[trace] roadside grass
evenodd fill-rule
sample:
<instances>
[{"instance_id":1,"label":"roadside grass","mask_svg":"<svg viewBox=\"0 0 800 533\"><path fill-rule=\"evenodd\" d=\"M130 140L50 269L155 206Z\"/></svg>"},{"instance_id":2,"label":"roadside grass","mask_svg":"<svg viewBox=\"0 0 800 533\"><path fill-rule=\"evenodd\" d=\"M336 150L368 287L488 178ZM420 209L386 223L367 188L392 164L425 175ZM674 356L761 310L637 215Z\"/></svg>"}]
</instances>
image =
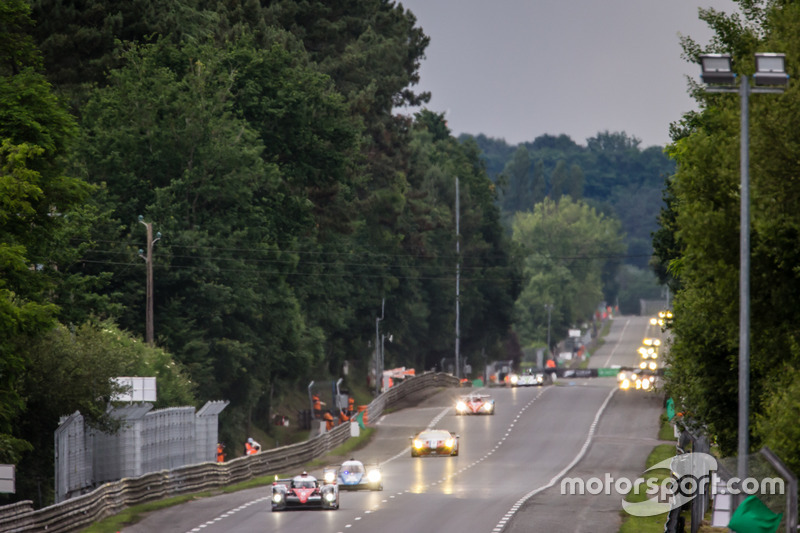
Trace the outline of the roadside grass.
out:
<instances>
[{"instance_id":1,"label":"roadside grass","mask_svg":"<svg viewBox=\"0 0 800 533\"><path fill-rule=\"evenodd\" d=\"M668 420L665 414L662 414L660 420L661 420L661 424L658 435L659 440L673 441L677 441L674 432L673 424Z\"/></svg>"},{"instance_id":2,"label":"roadside grass","mask_svg":"<svg viewBox=\"0 0 800 533\"><path fill-rule=\"evenodd\" d=\"M213 492L202 492L173 497L134 506L125 509L119 513L94 524L82 530L82 533L114 533L120 531L123 527L136 523L147 513L155 511L213 495Z\"/></svg>"},{"instance_id":3,"label":"roadside grass","mask_svg":"<svg viewBox=\"0 0 800 533\"><path fill-rule=\"evenodd\" d=\"M623 522L619 531L621 533L663 533L667 517L667 513L646 517L640 517L629 515L624 510L619 512L623 515ZM645 468L646 469L661 461L669 458L675 455L675 446L670 444L662 444L655 447L651 452L646 461ZM626 501L631 502L640 502L644 501L650 497L645 490L641 490L638 494L632 491L626 496ZM647 473L645 480L655 478L659 484L670 475L668 473L656 471L657 472Z\"/></svg>"},{"instance_id":4,"label":"roadside grass","mask_svg":"<svg viewBox=\"0 0 800 533\"><path fill-rule=\"evenodd\" d=\"M166 508L186 503L193 500L250 489L272 484L276 477L285 477L292 474L277 474L257 477L243 482L213 490L176 496L129 507L82 530L81 533L117 533L126 526L134 524L143 519L146 514ZM323 457L314 460L296 469L297 471L310 470L329 464L325 457L333 458L346 455L367 445L372 437L375 430L374 428L362 428L358 437L352 437Z\"/></svg>"}]
</instances>

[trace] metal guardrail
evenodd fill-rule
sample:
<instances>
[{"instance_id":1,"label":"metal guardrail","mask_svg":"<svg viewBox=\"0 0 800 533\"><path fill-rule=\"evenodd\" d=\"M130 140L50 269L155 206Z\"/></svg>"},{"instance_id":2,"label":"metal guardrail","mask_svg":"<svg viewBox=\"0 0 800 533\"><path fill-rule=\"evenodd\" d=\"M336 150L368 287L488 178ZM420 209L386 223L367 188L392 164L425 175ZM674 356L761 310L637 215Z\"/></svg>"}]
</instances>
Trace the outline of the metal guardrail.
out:
<instances>
[{"instance_id":1,"label":"metal guardrail","mask_svg":"<svg viewBox=\"0 0 800 533\"><path fill-rule=\"evenodd\" d=\"M166 497L218 488L263 476L280 473L302 465L336 448L350 437L350 425L344 424L304 442L265 451L256 455L240 457L225 463L204 463L151 473L138 477L106 483L91 492L35 511L31 500L0 507L0 532L17 533L69 533L80 529L133 505L157 500ZM368 420L377 420L386 409L399 400L426 388L459 386L459 380L450 374L427 373L406 380L377 397L367 408Z\"/></svg>"}]
</instances>

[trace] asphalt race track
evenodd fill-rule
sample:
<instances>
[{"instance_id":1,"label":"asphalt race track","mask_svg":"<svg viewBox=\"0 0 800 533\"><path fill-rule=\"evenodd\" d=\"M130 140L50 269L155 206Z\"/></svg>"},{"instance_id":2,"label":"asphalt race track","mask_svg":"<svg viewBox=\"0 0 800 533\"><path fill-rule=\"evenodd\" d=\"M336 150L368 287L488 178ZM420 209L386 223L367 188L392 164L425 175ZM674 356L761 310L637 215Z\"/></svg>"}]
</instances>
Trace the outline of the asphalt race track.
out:
<instances>
[{"instance_id":1,"label":"asphalt race track","mask_svg":"<svg viewBox=\"0 0 800 533\"><path fill-rule=\"evenodd\" d=\"M352 455L363 462L382 462L385 489L381 492L342 492L339 511L299 510L275 513L270 511L269 486L203 499L153 513L138 524L125 528L124 533L167 533L280 532L285 531L406 533L410 531L446 533L553 531L616 531L619 524L620 501L617 495L561 496L559 482L565 476L602 476L604 472L639 476L647 453L654 446L661 400L651 393L640 391L617 391L615 378L560 380L555 386L508 389L504 388L482 389L497 399L495 416L456 416L452 408L459 389L443 390L416 407L387 414L377 422L378 429L370 445ZM592 356L592 366L631 365L637 361L635 351L645 333L647 317L617 317L603 347ZM410 457L410 436L429 426L452 430L460 435L460 454L456 457Z\"/></svg>"}]
</instances>

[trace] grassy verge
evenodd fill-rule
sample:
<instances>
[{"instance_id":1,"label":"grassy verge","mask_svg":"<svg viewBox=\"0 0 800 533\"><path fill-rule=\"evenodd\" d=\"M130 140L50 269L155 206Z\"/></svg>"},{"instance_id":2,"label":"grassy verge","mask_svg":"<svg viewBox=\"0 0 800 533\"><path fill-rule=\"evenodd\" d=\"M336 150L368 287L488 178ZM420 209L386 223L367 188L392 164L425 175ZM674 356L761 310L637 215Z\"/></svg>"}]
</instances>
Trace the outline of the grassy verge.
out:
<instances>
[{"instance_id":1,"label":"grassy verge","mask_svg":"<svg viewBox=\"0 0 800 533\"><path fill-rule=\"evenodd\" d=\"M82 533L116 533L126 526L137 523L148 513L185 503L193 500L269 485L274 481L276 475L268 475L259 477L212 491L207 491L177 496L143 504L132 506L113 516L107 518L82 530ZM323 457L314 460L296 469L297 472L304 470L311 470L331 463L325 457L333 457L344 456L367 445L374 433L374 428L361 429L359 437L352 437ZM280 473L278 477L286 477Z\"/></svg>"},{"instance_id":2,"label":"grassy verge","mask_svg":"<svg viewBox=\"0 0 800 533\"><path fill-rule=\"evenodd\" d=\"M661 415L661 424L658 435L658 440L677 441L677 440L674 434L674 428L672 423L667 419L666 415Z\"/></svg>"},{"instance_id":3,"label":"grassy verge","mask_svg":"<svg viewBox=\"0 0 800 533\"><path fill-rule=\"evenodd\" d=\"M622 533L663 533L665 524L667 517L666 513L658 515L645 517L640 517L629 515L625 511L621 511L623 518L623 522L619 532ZM646 461L645 469L650 467L659 462L675 455L675 446L670 444L663 444L655 447L651 452ZM651 497L643 490L637 494L632 491L626 496L626 501L631 502L641 502ZM661 470L647 473L645 480L653 478L659 483L669 476L668 472Z\"/></svg>"},{"instance_id":4,"label":"grassy verge","mask_svg":"<svg viewBox=\"0 0 800 533\"><path fill-rule=\"evenodd\" d=\"M195 499L211 496L214 493L208 492L198 493L178 496L134 506L128 508L113 516L109 517L82 530L82 533L114 533L119 531L124 527L136 523L147 513L173 506L182 504Z\"/></svg>"}]
</instances>

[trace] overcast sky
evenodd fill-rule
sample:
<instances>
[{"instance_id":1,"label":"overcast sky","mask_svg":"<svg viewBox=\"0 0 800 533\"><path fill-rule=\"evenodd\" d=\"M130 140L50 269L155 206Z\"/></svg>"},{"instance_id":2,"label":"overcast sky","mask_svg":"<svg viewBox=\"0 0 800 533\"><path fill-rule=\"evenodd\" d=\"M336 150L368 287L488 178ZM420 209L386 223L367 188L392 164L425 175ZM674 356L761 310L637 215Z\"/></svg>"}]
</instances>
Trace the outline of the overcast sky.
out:
<instances>
[{"instance_id":1,"label":"overcast sky","mask_svg":"<svg viewBox=\"0 0 800 533\"><path fill-rule=\"evenodd\" d=\"M444 113L454 135L466 133L505 139L510 145L533 140L541 134L566 134L581 145L600 131L623 132L640 139L643 147L669 143L669 123L678 120L683 112L696 108L687 94L686 75L699 79L699 67L682 60L679 34L690 36L703 45L709 42L712 33L698 17L698 7L711 7L729 14L738 10L733 0L401 0L402 5L417 16L417 25L432 39L421 67L421 82L417 89L433 93L427 108Z\"/></svg>"}]
</instances>

